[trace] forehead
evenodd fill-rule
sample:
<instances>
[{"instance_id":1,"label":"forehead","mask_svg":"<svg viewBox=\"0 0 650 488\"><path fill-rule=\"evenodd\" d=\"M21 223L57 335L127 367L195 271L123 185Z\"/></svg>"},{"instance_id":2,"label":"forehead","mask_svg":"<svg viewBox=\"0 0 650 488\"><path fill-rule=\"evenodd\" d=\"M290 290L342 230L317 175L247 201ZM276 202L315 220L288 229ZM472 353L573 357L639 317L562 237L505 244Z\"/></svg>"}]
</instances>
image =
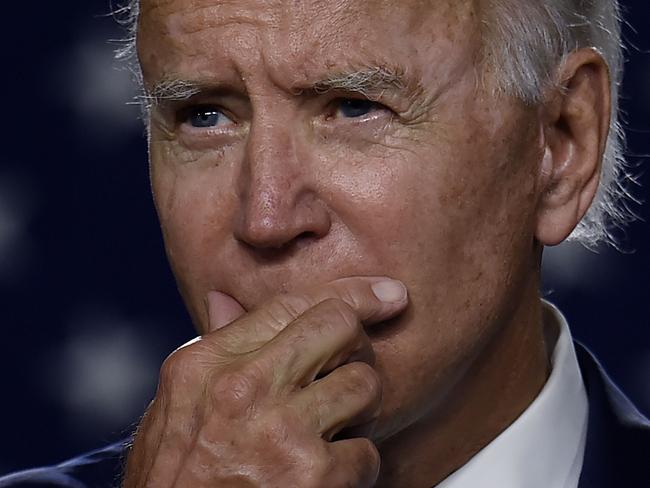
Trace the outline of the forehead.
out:
<instances>
[{"instance_id":1,"label":"forehead","mask_svg":"<svg viewBox=\"0 0 650 488\"><path fill-rule=\"evenodd\" d=\"M151 15L166 16L179 13L192 15L195 20L212 20L215 24L229 19L252 23L265 22L279 26L297 28L308 25L314 25L332 20L361 20L356 16L361 15L375 19L385 18L392 21L408 20L413 23L425 20L422 14L436 12L441 16L446 16L455 11L461 11L468 2L463 0L140 0L140 15L147 17Z\"/></svg>"},{"instance_id":2,"label":"forehead","mask_svg":"<svg viewBox=\"0 0 650 488\"><path fill-rule=\"evenodd\" d=\"M138 40L138 51L145 75L157 78L166 74L189 71L206 73L216 68L233 68L242 75L253 64L263 64L265 69L299 78L307 71L339 66L348 61L352 64L377 63L432 58L437 54L444 65L443 53L468 48L476 36L476 8L472 0L141 0Z\"/></svg>"}]
</instances>

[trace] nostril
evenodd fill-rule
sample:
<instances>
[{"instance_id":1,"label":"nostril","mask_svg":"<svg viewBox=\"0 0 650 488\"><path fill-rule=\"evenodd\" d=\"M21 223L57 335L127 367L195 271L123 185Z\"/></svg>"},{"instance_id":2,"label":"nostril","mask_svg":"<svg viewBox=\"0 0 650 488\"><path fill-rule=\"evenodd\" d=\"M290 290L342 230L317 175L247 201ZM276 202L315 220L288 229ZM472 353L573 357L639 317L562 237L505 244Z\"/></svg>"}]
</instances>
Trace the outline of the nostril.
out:
<instances>
[{"instance_id":1,"label":"nostril","mask_svg":"<svg viewBox=\"0 0 650 488\"><path fill-rule=\"evenodd\" d=\"M265 262L283 260L293 256L302 249L311 245L320 237L316 232L306 231L299 234L292 239L285 242L267 243L266 245L252 244L249 242L242 241L246 248L258 259Z\"/></svg>"},{"instance_id":2,"label":"nostril","mask_svg":"<svg viewBox=\"0 0 650 488\"><path fill-rule=\"evenodd\" d=\"M305 231L295 237L296 242L297 241L308 240L316 239L317 237L316 233L312 231Z\"/></svg>"}]
</instances>

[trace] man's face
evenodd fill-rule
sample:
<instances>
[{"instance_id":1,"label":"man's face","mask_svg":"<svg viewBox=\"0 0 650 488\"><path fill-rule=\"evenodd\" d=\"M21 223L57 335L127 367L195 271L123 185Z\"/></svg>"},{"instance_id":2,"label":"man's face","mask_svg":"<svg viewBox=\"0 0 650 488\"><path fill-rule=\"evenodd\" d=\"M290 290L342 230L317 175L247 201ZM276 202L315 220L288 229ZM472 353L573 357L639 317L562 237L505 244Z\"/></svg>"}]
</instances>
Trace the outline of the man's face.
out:
<instances>
[{"instance_id":1,"label":"man's face","mask_svg":"<svg viewBox=\"0 0 650 488\"><path fill-rule=\"evenodd\" d=\"M191 315L202 333L207 329L206 294L211 290L225 291L249 310L274 295L350 275L389 276L403 281L409 290L410 306L399 318L369 330L384 388L383 411L377 435L382 438L414 421L446 397L483 346L517 316L522 289L530 285L536 265L533 236L540 152L535 111L492 95L490 76L482 77L477 64L481 42L476 2L451 0L429 2L336 0L142 0L138 50L146 85L172 99L169 80L186 80L201 86L201 92L186 100L162 100L152 111L150 148L152 184L169 257ZM377 103L364 102L366 95Z\"/></svg>"}]
</instances>

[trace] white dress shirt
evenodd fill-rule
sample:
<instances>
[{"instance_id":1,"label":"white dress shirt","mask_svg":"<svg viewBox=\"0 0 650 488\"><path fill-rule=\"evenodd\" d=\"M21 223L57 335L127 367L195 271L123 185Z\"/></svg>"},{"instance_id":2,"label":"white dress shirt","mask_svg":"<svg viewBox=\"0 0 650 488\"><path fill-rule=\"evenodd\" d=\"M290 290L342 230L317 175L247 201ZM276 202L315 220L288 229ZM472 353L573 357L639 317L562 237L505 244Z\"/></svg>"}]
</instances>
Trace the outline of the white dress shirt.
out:
<instances>
[{"instance_id":1,"label":"white dress shirt","mask_svg":"<svg viewBox=\"0 0 650 488\"><path fill-rule=\"evenodd\" d=\"M459 469L436 486L436 488L577 488L582 467L586 437L588 414L588 403L585 389L567 322L557 308L545 301L544 306L550 311L560 327L560 333L552 355L551 373L541 392L517 420Z\"/></svg>"}]
</instances>

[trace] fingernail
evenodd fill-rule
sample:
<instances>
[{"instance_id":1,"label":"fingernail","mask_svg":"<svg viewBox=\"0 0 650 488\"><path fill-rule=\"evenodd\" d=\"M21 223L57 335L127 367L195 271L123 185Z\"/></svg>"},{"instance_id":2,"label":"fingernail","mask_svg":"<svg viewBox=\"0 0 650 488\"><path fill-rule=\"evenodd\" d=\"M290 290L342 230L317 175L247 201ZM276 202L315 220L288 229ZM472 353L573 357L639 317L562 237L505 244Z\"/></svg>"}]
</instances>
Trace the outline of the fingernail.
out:
<instances>
[{"instance_id":1,"label":"fingernail","mask_svg":"<svg viewBox=\"0 0 650 488\"><path fill-rule=\"evenodd\" d=\"M387 302L391 303L403 301L406 297L407 293L406 287L399 281L391 280L385 280L372 284L371 287L373 292L378 299L383 302Z\"/></svg>"}]
</instances>

